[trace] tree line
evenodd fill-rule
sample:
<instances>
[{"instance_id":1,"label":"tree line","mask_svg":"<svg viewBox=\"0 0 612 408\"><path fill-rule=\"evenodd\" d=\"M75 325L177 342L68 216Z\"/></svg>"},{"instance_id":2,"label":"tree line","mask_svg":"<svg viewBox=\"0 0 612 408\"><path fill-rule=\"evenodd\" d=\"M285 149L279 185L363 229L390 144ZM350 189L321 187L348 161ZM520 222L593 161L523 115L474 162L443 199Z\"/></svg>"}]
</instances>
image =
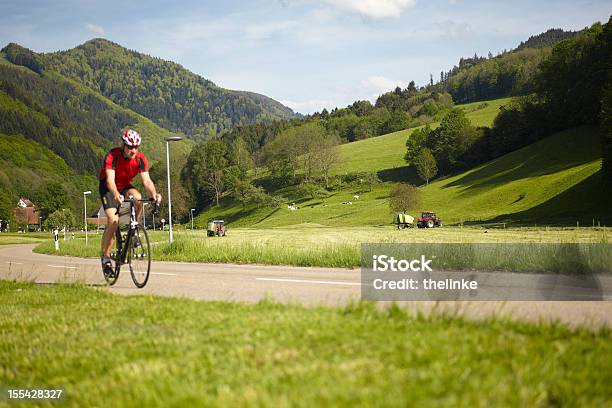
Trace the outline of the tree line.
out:
<instances>
[{"instance_id":1,"label":"tree line","mask_svg":"<svg viewBox=\"0 0 612 408\"><path fill-rule=\"evenodd\" d=\"M286 127L272 139L261 146L254 147L242 137L250 132L239 132L229 133L224 137L209 140L194 146L181 172L182 183L195 199L195 204L199 209L210 204L218 205L221 197L227 195L240 202L245 208L250 205L263 206L277 206L283 201L283 197L276 196L270 193L283 187L300 183L312 194L317 194L330 187L330 176L333 166L339 163L338 145L340 141L337 135L328 132L321 121L313 121L300 126Z\"/></svg>"}]
</instances>

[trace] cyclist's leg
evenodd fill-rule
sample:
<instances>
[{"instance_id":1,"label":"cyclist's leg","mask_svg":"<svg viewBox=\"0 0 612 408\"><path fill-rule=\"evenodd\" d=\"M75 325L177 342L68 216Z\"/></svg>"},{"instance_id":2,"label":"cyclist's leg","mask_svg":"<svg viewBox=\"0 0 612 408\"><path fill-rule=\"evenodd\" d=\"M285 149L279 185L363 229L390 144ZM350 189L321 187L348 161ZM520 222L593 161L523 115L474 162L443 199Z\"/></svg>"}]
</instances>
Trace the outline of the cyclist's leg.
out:
<instances>
[{"instance_id":1,"label":"cyclist's leg","mask_svg":"<svg viewBox=\"0 0 612 408\"><path fill-rule=\"evenodd\" d=\"M102 244L102 249L103 257L107 258L111 256L110 255L116 230L118 226L118 221L119 217L116 213L116 208L107 208L105 212L107 219L107 223L105 231L103 235Z\"/></svg>"},{"instance_id":2,"label":"cyclist's leg","mask_svg":"<svg viewBox=\"0 0 612 408\"><path fill-rule=\"evenodd\" d=\"M104 180L100 181L99 191L103 208L107 218L107 223L101 242L102 259L109 258L112 247L114 236L115 238L115 232L118 225L118 216L116 212L116 207L118 204L111 193L107 188Z\"/></svg>"}]
</instances>

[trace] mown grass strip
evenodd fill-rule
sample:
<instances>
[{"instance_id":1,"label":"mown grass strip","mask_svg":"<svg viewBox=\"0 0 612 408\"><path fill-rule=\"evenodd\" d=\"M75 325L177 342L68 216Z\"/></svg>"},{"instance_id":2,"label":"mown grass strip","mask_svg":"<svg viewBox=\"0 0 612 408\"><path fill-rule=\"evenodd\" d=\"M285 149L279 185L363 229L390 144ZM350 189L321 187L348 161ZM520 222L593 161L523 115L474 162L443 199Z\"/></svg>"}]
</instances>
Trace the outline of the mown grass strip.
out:
<instances>
[{"instance_id":1,"label":"mown grass strip","mask_svg":"<svg viewBox=\"0 0 612 408\"><path fill-rule=\"evenodd\" d=\"M232 229L228 237L210 238L203 232L184 232L176 235L173 245L168 244L166 233L154 232L149 235L154 243L152 251L154 260L192 262L284 265L334 267L357 267L361 265L361 243L405 244L406 259L434 253L438 255L437 268L446 269L529 272L576 272L578 265L583 271L599 272L612 270L612 257L605 230L588 229L584 231L558 230L500 230L485 234L481 230L464 228L400 231L390 228L353 229L349 228L318 228L297 226L292 228L260 230L246 229ZM60 250L58 254L85 257L98 257L100 252L100 235L92 235L88 246L83 240L60 241ZM54 242L47 240L34 249L37 253L55 254ZM571 245L574 243L596 243L600 245ZM437 244L441 242L462 243L458 245Z\"/></svg>"},{"instance_id":2,"label":"mown grass strip","mask_svg":"<svg viewBox=\"0 0 612 408\"><path fill-rule=\"evenodd\" d=\"M343 308L308 308L263 302L253 305L142 296L122 297L76 285L40 285L2 281L0 285L0 382L9 388L65 387L68 406L185 406L276 406L365 405L378 406L469 405L488 406L527 405L604 406L610 403L612 376L612 335L609 329L570 329L558 324L533 325L490 318L479 323L441 314L411 316L396 307L379 311L370 304L356 304Z\"/></svg>"}]
</instances>

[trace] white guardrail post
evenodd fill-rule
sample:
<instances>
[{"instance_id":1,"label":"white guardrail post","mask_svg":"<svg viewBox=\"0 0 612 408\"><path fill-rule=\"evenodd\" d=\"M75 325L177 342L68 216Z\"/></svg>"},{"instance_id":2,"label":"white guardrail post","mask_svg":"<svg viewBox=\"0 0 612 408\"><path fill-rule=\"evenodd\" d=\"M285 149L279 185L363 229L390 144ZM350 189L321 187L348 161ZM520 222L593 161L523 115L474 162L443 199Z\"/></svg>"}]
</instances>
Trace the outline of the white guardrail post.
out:
<instances>
[{"instance_id":1,"label":"white guardrail post","mask_svg":"<svg viewBox=\"0 0 612 408\"><path fill-rule=\"evenodd\" d=\"M59 251L59 231L57 228L53 230L54 237L55 247L56 252Z\"/></svg>"}]
</instances>

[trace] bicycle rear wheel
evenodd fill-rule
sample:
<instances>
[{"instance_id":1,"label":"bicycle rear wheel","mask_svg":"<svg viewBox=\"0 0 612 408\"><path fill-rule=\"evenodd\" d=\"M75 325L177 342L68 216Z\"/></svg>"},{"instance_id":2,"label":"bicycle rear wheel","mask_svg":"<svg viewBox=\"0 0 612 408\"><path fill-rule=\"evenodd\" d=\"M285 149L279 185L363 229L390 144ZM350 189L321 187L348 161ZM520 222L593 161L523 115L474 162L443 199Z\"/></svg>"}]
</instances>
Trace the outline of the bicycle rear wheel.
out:
<instances>
[{"instance_id":1,"label":"bicycle rear wheel","mask_svg":"<svg viewBox=\"0 0 612 408\"><path fill-rule=\"evenodd\" d=\"M128 262L133 282L139 288L143 288L146 284L149 278L151 262L151 254L150 245L146 231L139 223L133 231L128 247Z\"/></svg>"}]
</instances>

